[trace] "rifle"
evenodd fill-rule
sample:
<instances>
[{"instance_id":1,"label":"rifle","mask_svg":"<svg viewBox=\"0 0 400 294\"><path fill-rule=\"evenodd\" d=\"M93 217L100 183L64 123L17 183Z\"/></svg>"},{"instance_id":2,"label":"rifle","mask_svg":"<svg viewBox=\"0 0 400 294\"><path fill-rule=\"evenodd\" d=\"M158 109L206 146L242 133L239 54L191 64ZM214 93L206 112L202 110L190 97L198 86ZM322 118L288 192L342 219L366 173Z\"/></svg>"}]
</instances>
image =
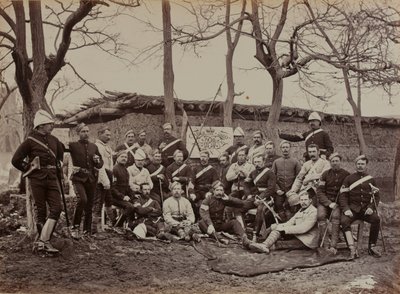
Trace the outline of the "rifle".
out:
<instances>
[{"instance_id":1,"label":"rifle","mask_svg":"<svg viewBox=\"0 0 400 294\"><path fill-rule=\"evenodd\" d=\"M375 195L379 190L378 188L374 186L370 183L369 184L372 190L372 193L371 191L373 201L377 215L380 219L380 217L376 201L375 196ZM384 252L386 253L386 248L384 236L383 234L382 221L380 221L380 230L382 242Z\"/></svg>"}]
</instances>

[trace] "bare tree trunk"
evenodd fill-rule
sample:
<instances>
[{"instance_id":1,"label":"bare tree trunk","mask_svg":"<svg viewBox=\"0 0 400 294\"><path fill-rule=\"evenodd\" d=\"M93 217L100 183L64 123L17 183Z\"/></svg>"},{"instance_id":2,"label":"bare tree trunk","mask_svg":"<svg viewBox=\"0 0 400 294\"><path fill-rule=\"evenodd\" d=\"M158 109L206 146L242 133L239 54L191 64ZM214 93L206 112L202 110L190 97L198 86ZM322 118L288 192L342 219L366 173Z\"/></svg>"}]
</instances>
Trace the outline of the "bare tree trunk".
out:
<instances>
[{"instance_id":1,"label":"bare tree trunk","mask_svg":"<svg viewBox=\"0 0 400 294\"><path fill-rule=\"evenodd\" d=\"M226 100L223 105L224 111L224 118L223 123L225 127L232 127L232 116L234 100L234 94L235 96L234 90L233 65L233 50L229 48L226 57L226 64L227 86L227 95Z\"/></svg>"},{"instance_id":2,"label":"bare tree trunk","mask_svg":"<svg viewBox=\"0 0 400 294\"><path fill-rule=\"evenodd\" d=\"M170 4L169 0L162 0L162 7L163 29L164 51L164 57L163 78L164 90L165 112L165 122L170 122L173 126L176 130L175 108L174 103L174 77L172 56L171 23L171 17Z\"/></svg>"},{"instance_id":3,"label":"bare tree trunk","mask_svg":"<svg viewBox=\"0 0 400 294\"><path fill-rule=\"evenodd\" d=\"M279 146L279 138L277 130L277 126L279 121L281 110L283 95L283 79L278 74L270 73L273 83L272 103L271 104L265 131L268 139L274 142L276 146Z\"/></svg>"},{"instance_id":4,"label":"bare tree trunk","mask_svg":"<svg viewBox=\"0 0 400 294\"><path fill-rule=\"evenodd\" d=\"M353 98L352 92L347 70L346 69L342 69L345 85L347 95L347 99L351 106L353 111L354 116L354 120L356 132L359 144L360 154L366 154L368 150L364 137L362 128L361 115L361 110L355 102Z\"/></svg>"}]
</instances>

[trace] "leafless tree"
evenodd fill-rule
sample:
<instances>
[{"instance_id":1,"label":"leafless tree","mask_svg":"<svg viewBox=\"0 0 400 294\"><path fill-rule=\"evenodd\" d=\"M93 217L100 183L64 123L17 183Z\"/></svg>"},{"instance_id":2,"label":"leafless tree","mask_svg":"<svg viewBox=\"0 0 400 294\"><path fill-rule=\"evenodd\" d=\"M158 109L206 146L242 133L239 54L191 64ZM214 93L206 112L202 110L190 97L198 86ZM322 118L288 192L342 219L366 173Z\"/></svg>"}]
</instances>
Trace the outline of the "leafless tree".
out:
<instances>
[{"instance_id":1,"label":"leafless tree","mask_svg":"<svg viewBox=\"0 0 400 294\"><path fill-rule=\"evenodd\" d=\"M69 50L76 50L86 47L95 47L115 57L122 48L122 44L118 40L118 34L109 33L107 29L108 24L105 20L118 16L117 12L112 15L103 15L101 6L108 6L112 3L119 6L130 7L138 6L139 2L128 0L110 0L106 2L101 0L85 0L66 2L57 0L50 5L44 4L39 0L31 0L27 2L14 0L10 2L0 2L0 15L8 26L0 28L0 60L7 60L11 54L10 64L12 63L15 74L15 80L23 102L23 121L25 136L29 133L33 126L34 115L39 108L52 112L45 98L50 83L60 71L66 63L66 56ZM34 236L36 228L32 215L31 198L28 188L27 207L29 229L28 234ZM46 50L49 40L54 36L45 34L44 25L53 28L55 35L53 43L54 51ZM27 42L28 36L32 42ZM27 24L31 26L27 31ZM29 5L26 10L25 4ZM29 15L24 14L27 10ZM47 15L43 16L44 10Z\"/></svg>"},{"instance_id":2,"label":"leafless tree","mask_svg":"<svg viewBox=\"0 0 400 294\"><path fill-rule=\"evenodd\" d=\"M163 31L163 76L164 92L165 114L165 122L170 122L173 126L176 130L175 108L174 103L174 73L173 69L172 48L171 19L171 8L169 0L162 0L162 9Z\"/></svg>"},{"instance_id":3,"label":"leafless tree","mask_svg":"<svg viewBox=\"0 0 400 294\"><path fill-rule=\"evenodd\" d=\"M303 51L307 52L311 57L335 68L341 73L341 79L344 84L348 101L352 108L354 115L355 126L359 142L360 152L364 154L368 151L363 134L361 122L361 114L362 92L361 84L365 87L382 87L389 91L391 86L400 82L399 70L400 66L393 61L398 57L391 54L393 43L391 39L399 34L392 27L388 28L385 22L376 20L376 7L371 11L364 5L352 7L344 7L345 3L325 3L328 13L324 19L317 19L316 9L308 0L303 1L309 13L309 18L313 21L312 32L312 40L304 38L301 46ZM357 86L357 96L353 95L353 85ZM380 7L380 11L383 15L388 7Z\"/></svg>"},{"instance_id":4,"label":"leafless tree","mask_svg":"<svg viewBox=\"0 0 400 294\"><path fill-rule=\"evenodd\" d=\"M86 47L95 47L116 57L123 48L123 44L118 41L118 34L108 32L106 28L107 24L104 20L117 16L116 12L112 14L103 15L100 6L110 6L109 2L130 6L138 6L139 2L125 1L118 1L82 0L78 3L74 1L70 3L58 0L51 4L44 4L40 1L27 1L29 15L26 15L25 2L21 1L2 2L0 6L0 15L8 26L0 30L0 50L1 58L10 59L6 58L11 55L11 60L15 74L15 80L22 98L24 107L23 116L25 134L32 128L34 113L40 108L52 112L45 98L49 84L66 63L65 58L69 50L76 50ZM54 51L46 48L52 35L45 35L44 27L53 29L55 33L53 40ZM26 41L30 33L31 45ZM30 31L27 30L27 24L30 24Z\"/></svg>"}]
</instances>

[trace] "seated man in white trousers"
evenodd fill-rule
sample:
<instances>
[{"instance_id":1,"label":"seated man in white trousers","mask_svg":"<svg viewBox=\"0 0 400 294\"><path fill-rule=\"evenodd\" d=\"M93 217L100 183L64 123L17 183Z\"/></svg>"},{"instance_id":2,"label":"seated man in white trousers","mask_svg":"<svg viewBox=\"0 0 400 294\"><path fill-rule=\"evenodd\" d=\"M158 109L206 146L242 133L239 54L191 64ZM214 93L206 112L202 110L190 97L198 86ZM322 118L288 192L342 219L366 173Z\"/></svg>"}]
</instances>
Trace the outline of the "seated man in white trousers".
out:
<instances>
[{"instance_id":1,"label":"seated man in white trousers","mask_svg":"<svg viewBox=\"0 0 400 294\"><path fill-rule=\"evenodd\" d=\"M271 225L272 231L263 243L252 243L248 246L250 250L261 253L269 253L271 246L273 246L281 236L289 235L293 235L302 242L302 244L309 248L314 249L318 247L319 234L317 222L317 209L312 204L312 200L307 192L300 194L300 204L301 208L290 220L285 223Z\"/></svg>"}]
</instances>

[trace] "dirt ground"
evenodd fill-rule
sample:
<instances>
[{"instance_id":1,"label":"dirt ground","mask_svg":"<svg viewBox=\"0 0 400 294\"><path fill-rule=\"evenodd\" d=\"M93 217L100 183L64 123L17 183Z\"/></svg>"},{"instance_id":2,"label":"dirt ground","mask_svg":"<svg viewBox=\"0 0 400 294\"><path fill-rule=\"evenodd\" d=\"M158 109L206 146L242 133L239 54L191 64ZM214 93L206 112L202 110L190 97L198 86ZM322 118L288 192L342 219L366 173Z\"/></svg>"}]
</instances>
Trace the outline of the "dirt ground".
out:
<instances>
[{"instance_id":1,"label":"dirt ground","mask_svg":"<svg viewBox=\"0 0 400 294\"><path fill-rule=\"evenodd\" d=\"M386 228L386 239L389 246L388 253L379 259L368 256L365 250L361 251L362 257L356 260L330 264L318 267L288 270L276 273L265 274L249 278L217 273L211 270L206 258L195 250L190 244L176 243L168 244L160 242L142 242L127 239L112 232L108 239L90 242L86 240L74 241L64 238L55 238L53 244L63 251L59 257L42 257L31 253L31 241L26 238L24 233L16 232L0 238L0 293L176 293L258 293L400 293L399 267L400 235L398 227ZM208 242L209 247L217 244Z\"/></svg>"}]
</instances>

